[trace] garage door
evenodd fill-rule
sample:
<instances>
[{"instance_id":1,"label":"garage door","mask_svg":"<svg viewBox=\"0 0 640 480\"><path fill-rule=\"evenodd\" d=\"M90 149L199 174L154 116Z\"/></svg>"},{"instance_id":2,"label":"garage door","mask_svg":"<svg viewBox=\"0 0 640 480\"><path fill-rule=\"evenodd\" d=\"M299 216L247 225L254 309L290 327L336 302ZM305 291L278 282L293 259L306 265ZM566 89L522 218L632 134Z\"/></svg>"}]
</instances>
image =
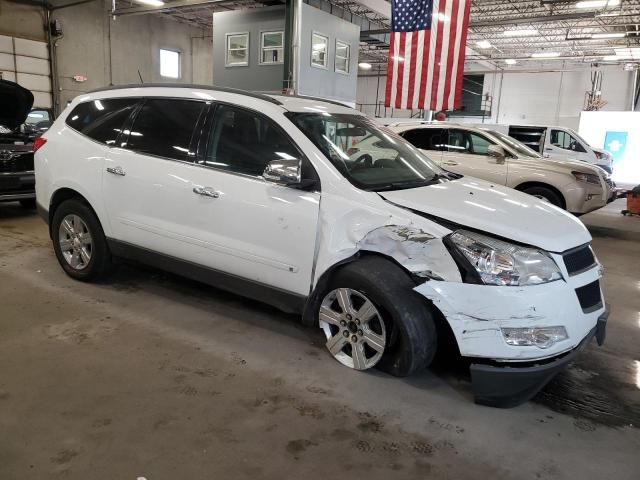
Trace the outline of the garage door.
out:
<instances>
[{"instance_id":1,"label":"garage door","mask_svg":"<svg viewBox=\"0 0 640 480\"><path fill-rule=\"evenodd\" d=\"M13 81L30 90L34 95L34 107L51 108L52 104L52 93L50 73L49 54L46 43L14 37L0 35L0 75L2 79Z\"/></svg>"}]
</instances>

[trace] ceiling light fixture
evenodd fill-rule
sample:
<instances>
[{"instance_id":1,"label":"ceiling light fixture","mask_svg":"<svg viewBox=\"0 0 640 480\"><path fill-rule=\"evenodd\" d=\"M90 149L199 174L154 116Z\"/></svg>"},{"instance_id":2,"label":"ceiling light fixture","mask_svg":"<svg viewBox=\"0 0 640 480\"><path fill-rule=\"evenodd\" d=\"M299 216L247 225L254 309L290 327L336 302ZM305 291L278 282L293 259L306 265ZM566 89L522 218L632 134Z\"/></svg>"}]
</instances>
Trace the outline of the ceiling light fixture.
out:
<instances>
[{"instance_id":1,"label":"ceiling light fixture","mask_svg":"<svg viewBox=\"0 0 640 480\"><path fill-rule=\"evenodd\" d=\"M518 62L514 59L506 59L505 62L506 64L510 65L514 65Z\"/></svg>"},{"instance_id":2,"label":"ceiling light fixture","mask_svg":"<svg viewBox=\"0 0 640 480\"><path fill-rule=\"evenodd\" d=\"M593 39L600 39L619 38L623 38L627 35L624 33L618 32L620 33L602 33L592 34L591 37Z\"/></svg>"},{"instance_id":3,"label":"ceiling light fixture","mask_svg":"<svg viewBox=\"0 0 640 480\"><path fill-rule=\"evenodd\" d=\"M477 42L476 41L476 45L480 48L485 49L487 49L491 47L491 43L487 40L481 40Z\"/></svg>"},{"instance_id":4,"label":"ceiling light fixture","mask_svg":"<svg viewBox=\"0 0 640 480\"><path fill-rule=\"evenodd\" d=\"M359 68L363 69L364 70L369 70L373 67L372 66L370 63L362 62L358 64Z\"/></svg>"},{"instance_id":5,"label":"ceiling light fixture","mask_svg":"<svg viewBox=\"0 0 640 480\"><path fill-rule=\"evenodd\" d=\"M606 7L611 7L620 5L620 0L588 0L584 1L581 1L575 4L575 7L579 9L594 9Z\"/></svg>"},{"instance_id":6,"label":"ceiling light fixture","mask_svg":"<svg viewBox=\"0 0 640 480\"><path fill-rule=\"evenodd\" d=\"M531 54L532 59L533 58L555 58L560 56L560 52L540 52Z\"/></svg>"},{"instance_id":7,"label":"ceiling light fixture","mask_svg":"<svg viewBox=\"0 0 640 480\"><path fill-rule=\"evenodd\" d=\"M165 5L164 1L160 0L135 0L139 3L152 6L159 7Z\"/></svg>"},{"instance_id":8,"label":"ceiling light fixture","mask_svg":"<svg viewBox=\"0 0 640 480\"><path fill-rule=\"evenodd\" d=\"M512 30L505 30L503 33L504 36L508 36L512 37L519 36L529 36L536 35L538 34L538 30L534 29L516 29Z\"/></svg>"}]
</instances>

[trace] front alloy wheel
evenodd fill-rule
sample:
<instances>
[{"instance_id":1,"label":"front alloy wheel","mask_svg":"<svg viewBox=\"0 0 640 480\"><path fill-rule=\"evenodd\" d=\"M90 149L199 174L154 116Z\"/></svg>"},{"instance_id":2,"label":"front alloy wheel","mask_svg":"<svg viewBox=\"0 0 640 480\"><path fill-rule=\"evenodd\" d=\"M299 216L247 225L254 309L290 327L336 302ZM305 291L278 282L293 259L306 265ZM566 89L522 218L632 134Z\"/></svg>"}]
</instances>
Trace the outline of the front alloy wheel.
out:
<instances>
[{"instance_id":1,"label":"front alloy wheel","mask_svg":"<svg viewBox=\"0 0 640 480\"><path fill-rule=\"evenodd\" d=\"M361 292L348 288L339 288L329 292L324 298L321 304L319 314L319 323L327 339L326 346L332 355L343 365L359 370L366 370L376 365L383 355L387 341L387 336L384 322L376 306Z\"/></svg>"},{"instance_id":2,"label":"front alloy wheel","mask_svg":"<svg viewBox=\"0 0 640 480\"><path fill-rule=\"evenodd\" d=\"M58 239L60 250L63 257L70 267L76 270L83 270L89 265L93 250L93 242L91 234L85 222L77 215L70 214L65 216L59 226Z\"/></svg>"}]
</instances>

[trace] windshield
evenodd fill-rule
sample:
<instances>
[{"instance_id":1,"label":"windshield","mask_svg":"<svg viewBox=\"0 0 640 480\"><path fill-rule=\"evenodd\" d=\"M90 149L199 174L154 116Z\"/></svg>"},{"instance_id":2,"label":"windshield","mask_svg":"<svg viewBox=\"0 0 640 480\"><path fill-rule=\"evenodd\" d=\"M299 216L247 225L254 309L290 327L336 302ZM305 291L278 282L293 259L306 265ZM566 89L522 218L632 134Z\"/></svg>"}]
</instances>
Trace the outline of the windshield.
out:
<instances>
[{"instance_id":1,"label":"windshield","mask_svg":"<svg viewBox=\"0 0 640 480\"><path fill-rule=\"evenodd\" d=\"M516 151L517 155L521 157L541 158L541 155L532 149L528 147L519 141L511 137L497 131L489 130L487 131L496 137L511 148Z\"/></svg>"},{"instance_id":2,"label":"windshield","mask_svg":"<svg viewBox=\"0 0 640 480\"><path fill-rule=\"evenodd\" d=\"M341 114L323 113L288 113L287 115L292 121L324 154L349 181L361 189L374 191L391 190L417 187L431 184L438 181L443 171L423 154L396 134L361 115Z\"/></svg>"}]
</instances>

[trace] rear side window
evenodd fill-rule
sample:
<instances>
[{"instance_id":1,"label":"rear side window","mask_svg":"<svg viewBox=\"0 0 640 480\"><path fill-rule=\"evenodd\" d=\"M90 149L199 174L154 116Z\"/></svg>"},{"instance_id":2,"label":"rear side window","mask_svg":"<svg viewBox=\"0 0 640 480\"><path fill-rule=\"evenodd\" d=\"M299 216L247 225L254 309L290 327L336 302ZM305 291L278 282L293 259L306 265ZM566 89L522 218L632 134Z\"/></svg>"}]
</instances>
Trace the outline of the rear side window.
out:
<instances>
[{"instance_id":1,"label":"rear side window","mask_svg":"<svg viewBox=\"0 0 640 480\"><path fill-rule=\"evenodd\" d=\"M82 103L76 106L66 119L66 124L85 135L101 143L108 145L115 145L118 134L120 133L125 122L129 117L139 100L135 98L126 98L122 99L100 99Z\"/></svg>"},{"instance_id":2,"label":"rear side window","mask_svg":"<svg viewBox=\"0 0 640 480\"><path fill-rule=\"evenodd\" d=\"M191 157L189 149L193 132L206 103L198 101L171 99L147 99L136 117L129 135L126 148L141 153L180 160L186 160Z\"/></svg>"},{"instance_id":3,"label":"rear side window","mask_svg":"<svg viewBox=\"0 0 640 480\"><path fill-rule=\"evenodd\" d=\"M443 129L429 129L424 128L420 129L415 129L402 132L400 135L417 148L424 150L441 151L446 150L447 142L447 132Z\"/></svg>"},{"instance_id":4,"label":"rear side window","mask_svg":"<svg viewBox=\"0 0 640 480\"><path fill-rule=\"evenodd\" d=\"M254 176L261 176L268 162L279 159L301 158L300 153L294 145L274 123L262 116L249 110L222 105L216 109L212 126L209 136L207 152L203 163L208 166Z\"/></svg>"}]
</instances>

